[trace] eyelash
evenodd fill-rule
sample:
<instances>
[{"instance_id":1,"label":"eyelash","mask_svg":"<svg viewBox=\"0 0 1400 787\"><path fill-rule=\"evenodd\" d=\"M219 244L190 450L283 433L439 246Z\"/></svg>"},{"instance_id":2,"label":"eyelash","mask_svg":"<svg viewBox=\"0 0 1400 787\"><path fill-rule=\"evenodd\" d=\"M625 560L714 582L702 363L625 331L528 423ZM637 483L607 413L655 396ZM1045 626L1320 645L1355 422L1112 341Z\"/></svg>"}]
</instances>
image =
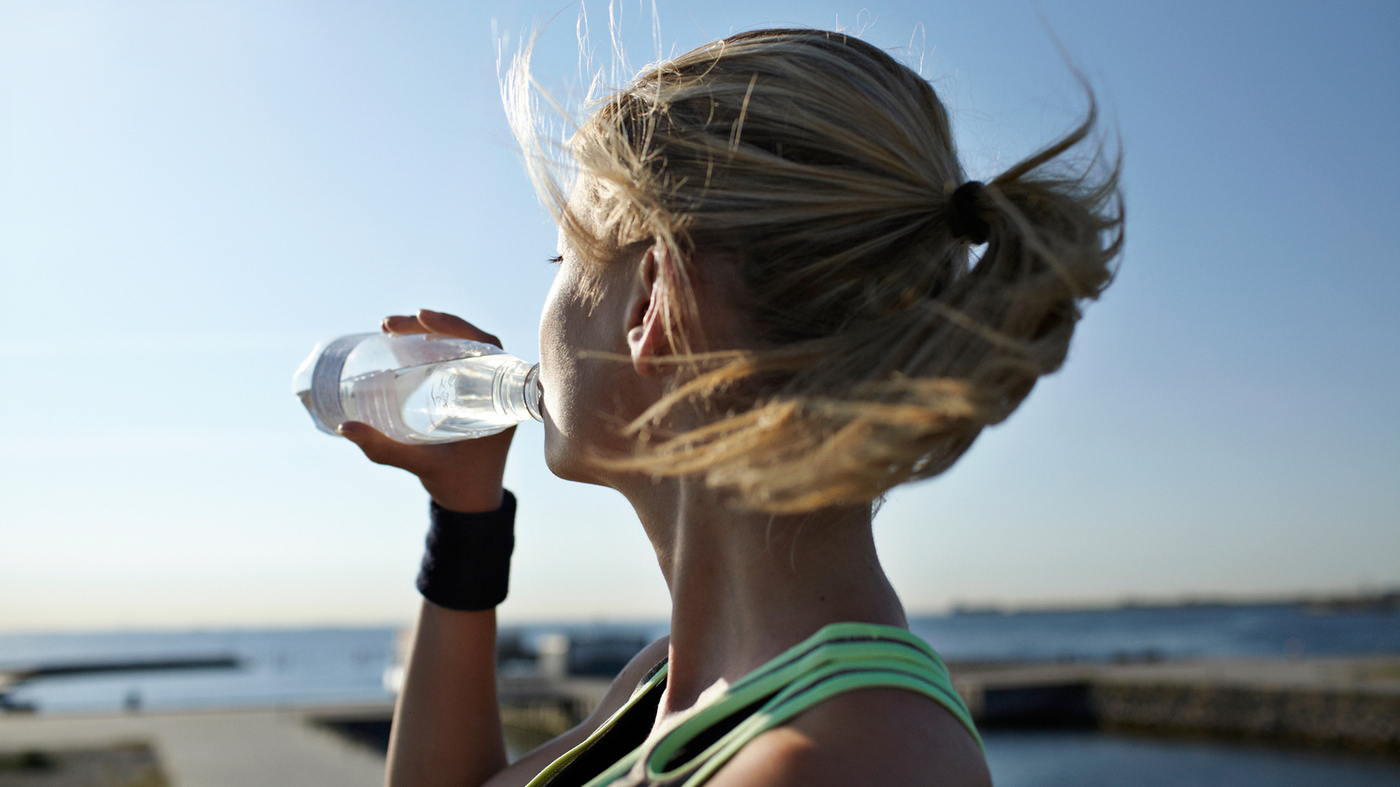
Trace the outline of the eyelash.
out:
<instances>
[{"instance_id":1,"label":"eyelash","mask_svg":"<svg viewBox=\"0 0 1400 787\"><path fill-rule=\"evenodd\" d=\"M548 258L547 261L550 264L557 264L562 263L563 258L562 255L558 255Z\"/></svg>"}]
</instances>

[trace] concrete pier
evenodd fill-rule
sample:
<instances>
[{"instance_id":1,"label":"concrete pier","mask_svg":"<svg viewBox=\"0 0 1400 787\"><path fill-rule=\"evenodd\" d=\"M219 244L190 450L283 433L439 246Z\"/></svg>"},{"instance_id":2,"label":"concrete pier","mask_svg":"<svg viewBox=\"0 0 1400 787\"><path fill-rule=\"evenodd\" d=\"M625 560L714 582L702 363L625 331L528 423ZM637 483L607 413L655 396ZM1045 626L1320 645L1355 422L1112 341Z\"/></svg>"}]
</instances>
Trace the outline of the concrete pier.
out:
<instances>
[{"instance_id":1,"label":"concrete pier","mask_svg":"<svg viewBox=\"0 0 1400 787\"><path fill-rule=\"evenodd\" d=\"M1223 740L1242 739L1336 748L1400 756L1400 657L1166 661L1112 664L1074 663L1026 664L950 663L954 683L981 727L1074 728L1134 731L1167 735L1191 735ZM571 727L593 710L609 683L604 679L575 678L503 680L500 694L507 728L541 742Z\"/></svg>"},{"instance_id":2,"label":"concrete pier","mask_svg":"<svg viewBox=\"0 0 1400 787\"><path fill-rule=\"evenodd\" d=\"M1400 657L1339 659L1177 661L1133 664L951 664L954 683L982 727L1076 727L1322 746L1400 756ZM285 708L239 711L129 714L88 717L0 714L0 753L149 744L171 783L179 787L250 787L277 784L378 787L382 782L391 706ZM504 678L500 688L504 723L514 751L525 751L576 724L595 707L609 683L605 678L537 677Z\"/></svg>"},{"instance_id":3,"label":"concrete pier","mask_svg":"<svg viewBox=\"0 0 1400 787\"><path fill-rule=\"evenodd\" d=\"M1400 657L1168 661L1112 664L1070 663L1032 664L954 663L949 666L955 684L980 726L1053 729L1065 727L1194 736L1223 740L1253 740L1333 748L1400 756ZM509 731L533 743L540 743L578 723L595 707L609 683L606 679L533 679L503 680L501 688L502 713Z\"/></svg>"},{"instance_id":4,"label":"concrete pier","mask_svg":"<svg viewBox=\"0 0 1400 787\"><path fill-rule=\"evenodd\" d=\"M111 747L126 744L147 744L153 750L163 773L175 787L263 787L292 784L309 787L382 787L385 763L381 754L307 721L322 713L346 713L349 709L300 708L218 712L150 713L96 716L0 714L0 751L15 752ZM388 719L391 708L362 709Z\"/></svg>"},{"instance_id":5,"label":"concrete pier","mask_svg":"<svg viewBox=\"0 0 1400 787\"><path fill-rule=\"evenodd\" d=\"M1210 660L1108 665L1066 664L1034 665L950 664L956 686L982 727L1058 727L1071 726L1323 746L1400 756L1400 657L1264 660Z\"/></svg>"}]
</instances>

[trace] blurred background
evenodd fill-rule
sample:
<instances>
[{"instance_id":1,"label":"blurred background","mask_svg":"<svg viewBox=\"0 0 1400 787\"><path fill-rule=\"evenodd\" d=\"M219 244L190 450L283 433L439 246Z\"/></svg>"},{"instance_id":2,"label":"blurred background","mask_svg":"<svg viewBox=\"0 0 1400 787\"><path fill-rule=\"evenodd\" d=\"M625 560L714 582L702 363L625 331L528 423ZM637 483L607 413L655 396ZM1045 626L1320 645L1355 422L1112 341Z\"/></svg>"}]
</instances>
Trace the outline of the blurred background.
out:
<instances>
[{"instance_id":1,"label":"blurred background","mask_svg":"<svg viewBox=\"0 0 1400 787\"><path fill-rule=\"evenodd\" d=\"M367 463L349 443L317 432L289 389L291 374L318 340L376 328L381 317L425 307L462 314L532 360L556 233L527 183L501 107L499 78L523 39L538 30L533 71L550 93L577 107L594 67L612 67L611 24L633 68L740 30L772 26L840 28L890 50L929 79L949 106L968 175L986 180L1073 125L1088 105L1071 67L1082 69L1100 102L1107 140L1124 151L1129 237L1118 281L1089 310L1067 364L943 477L892 493L875 526L883 562L922 634L952 661L1114 664L1203 659L1377 658L1400 652L1400 417L1394 405L1400 377L1400 147L1400 8L1391 2L957 2L770 0L650 3L198 1L137 3L0 1L0 310L9 328L0 339L0 673L12 673L8 703L49 714L386 700L396 632L412 621L427 498L411 476ZM558 652L558 640L617 648L665 631L669 602L649 545L621 496L552 478L541 461L541 429L526 423L517 435L506 484L521 498L511 596L499 610L525 662ZM1170 748L1146 739L1046 731L988 736L999 784L1108 783L1053 770L1057 751L1106 773L1225 772L1240 750ZM1277 747L1247 751L1244 785L1317 766L1323 783L1392 782L1394 760L1315 753L1300 766ZM36 666L179 660L199 662L178 673L31 674Z\"/></svg>"}]
</instances>

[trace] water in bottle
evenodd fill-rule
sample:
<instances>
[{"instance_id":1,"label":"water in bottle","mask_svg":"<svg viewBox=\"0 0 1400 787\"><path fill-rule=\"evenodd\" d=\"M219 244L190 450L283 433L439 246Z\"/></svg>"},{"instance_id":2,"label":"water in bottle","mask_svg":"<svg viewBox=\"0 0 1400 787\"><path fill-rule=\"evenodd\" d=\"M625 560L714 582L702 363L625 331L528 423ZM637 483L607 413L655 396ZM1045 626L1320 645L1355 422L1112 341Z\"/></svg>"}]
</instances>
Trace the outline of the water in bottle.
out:
<instances>
[{"instance_id":1,"label":"water in bottle","mask_svg":"<svg viewBox=\"0 0 1400 787\"><path fill-rule=\"evenodd\" d=\"M457 338L430 334L395 336L375 333L346 336L319 344L294 375L293 389L321 430L331 433L344 421L364 421L393 439L404 443L435 443L469 439L494 434L528 419L540 420L538 365L531 365L491 345Z\"/></svg>"}]
</instances>

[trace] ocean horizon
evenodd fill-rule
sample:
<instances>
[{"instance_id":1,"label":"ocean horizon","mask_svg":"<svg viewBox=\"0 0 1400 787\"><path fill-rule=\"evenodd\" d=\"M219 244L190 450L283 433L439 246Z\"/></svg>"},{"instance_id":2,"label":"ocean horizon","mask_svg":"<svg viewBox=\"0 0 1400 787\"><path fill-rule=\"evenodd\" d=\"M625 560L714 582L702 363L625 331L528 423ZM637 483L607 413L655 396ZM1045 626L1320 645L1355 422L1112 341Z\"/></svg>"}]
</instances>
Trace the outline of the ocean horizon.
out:
<instances>
[{"instance_id":1,"label":"ocean horizon","mask_svg":"<svg viewBox=\"0 0 1400 787\"><path fill-rule=\"evenodd\" d=\"M31 704L44 713L113 712L136 704L147 710L246 707L266 705L387 702L392 696L384 686L384 675L397 661L398 641L408 626L367 626L160 629L71 632L0 633L0 673L44 665L175 659L235 659L237 668L81 675L37 679L9 691L11 701ZM1400 609L1392 603L1318 605L1312 601L1291 603L1128 606L1095 609L993 610L963 611L910 618L910 629L931 644L947 662L1050 661L1120 662L1202 658L1298 658L1310 656L1356 656L1400 653ZM669 630L665 620L645 621L569 621L502 624L501 636L529 654L543 637L562 633L575 640L615 639L649 641Z\"/></svg>"},{"instance_id":2,"label":"ocean horizon","mask_svg":"<svg viewBox=\"0 0 1400 787\"><path fill-rule=\"evenodd\" d=\"M367 705L386 707L394 698L385 678L397 662L406 625L266 628L104 631L0 634L0 673L33 666L169 659L232 659L237 666L214 669L96 674L43 678L11 688L7 701L48 715L202 711L244 708ZM951 662L1126 662L1184 659L1286 659L1400 654L1400 610L1385 604L1315 604L1298 603L1132 606L1099 609L969 610L911 618L911 628ZM998 787L1015 787L1230 784L1234 787L1368 787L1400 783L1400 761L1331 751L1071 730L992 730L984 734L989 765ZM646 641L667 632L666 621L504 623L500 640L526 656L546 637L563 634L575 642Z\"/></svg>"}]
</instances>

